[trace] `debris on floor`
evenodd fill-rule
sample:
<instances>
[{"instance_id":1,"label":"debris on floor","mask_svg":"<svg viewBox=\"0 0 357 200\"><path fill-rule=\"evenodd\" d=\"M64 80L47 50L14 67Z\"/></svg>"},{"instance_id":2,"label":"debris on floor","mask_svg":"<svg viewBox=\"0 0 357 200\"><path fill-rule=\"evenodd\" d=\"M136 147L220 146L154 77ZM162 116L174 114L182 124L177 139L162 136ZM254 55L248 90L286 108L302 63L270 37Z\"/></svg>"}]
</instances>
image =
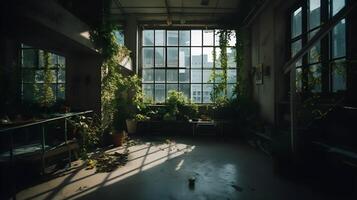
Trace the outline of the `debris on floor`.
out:
<instances>
[{"instance_id":1,"label":"debris on floor","mask_svg":"<svg viewBox=\"0 0 357 200\"><path fill-rule=\"evenodd\" d=\"M193 176L188 179L189 185L189 187L192 191L195 187L195 185L196 177Z\"/></svg>"},{"instance_id":2,"label":"debris on floor","mask_svg":"<svg viewBox=\"0 0 357 200\"><path fill-rule=\"evenodd\" d=\"M91 169L96 168L96 173L107 172L111 172L115 170L120 166L124 166L127 163L128 159L128 155L129 151L127 150L122 153L115 152L113 153L106 153L104 152L99 154L92 157L87 161L87 165L86 169L90 170Z\"/></svg>"}]
</instances>

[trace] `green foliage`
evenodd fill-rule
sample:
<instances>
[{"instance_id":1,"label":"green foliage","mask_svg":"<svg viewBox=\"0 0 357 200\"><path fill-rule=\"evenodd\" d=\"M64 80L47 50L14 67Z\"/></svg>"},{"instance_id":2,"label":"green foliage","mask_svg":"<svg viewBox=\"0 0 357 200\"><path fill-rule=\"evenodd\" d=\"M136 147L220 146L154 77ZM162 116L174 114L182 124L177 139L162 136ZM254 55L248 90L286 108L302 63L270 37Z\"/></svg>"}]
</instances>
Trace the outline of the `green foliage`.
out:
<instances>
[{"instance_id":1,"label":"green foliage","mask_svg":"<svg viewBox=\"0 0 357 200\"><path fill-rule=\"evenodd\" d=\"M210 79L210 82L220 80L217 85L216 83L211 94L211 98L212 102L217 103L221 101L224 101L228 99L227 94L227 71L228 65L227 50L227 46L230 39L232 35L232 31L231 30L223 29L225 30L220 30L218 33L219 37L219 41L220 51L219 59L222 70L221 74L214 70ZM217 56L214 52L214 60L216 60Z\"/></svg>"},{"instance_id":2,"label":"green foliage","mask_svg":"<svg viewBox=\"0 0 357 200\"><path fill-rule=\"evenodd\" d=\"M173 91L169 91L168 97L166 103L166 111L164 115L164 119L171 120L187 120L191 118L197 117L198 112L198 108L196 104L191 104L184 94L181 92Z\"/></svg>"},{"instance_id":3,"label":"green foliage","mask_svg":"<svg viewBox=\"0 0 357 200\"><path fill-rule=\"evenodd\" d=\"M76 138L77 138L80 145L80 154L82 158L84 160L88 158L87 154L89 149L91 149L95 147L100 141L100 139L102 135L102 133L100 125L100 121L95 117L78 116L68 120L68 121L74 128L74 134Z\"/></svg>"},{"instance_id":4,"label":"green foliage","mask_svg":"<svg viewBox=\"0 0 357 200\"><path fill-rule=\"evenodd\" d=\"M50 55L50 53L46 52L45 51L43 55L44 59L44 75L43 94L41 95L39 95L39 102L41 107L48 108L52 106L55 102L55 98L54 93L51 86L54 81L54 79L50 69L52 66ZM35 87L35 93L39 94L40 91L39 91L38 87Z\"/></svg>"},{"instance_id":5,"label":"green foliage","mask_svg":"<svg viewBox=\"0 0 357 200\"><path fill-rule=\"evenodd\" d=\"M126 126L125 125L125 119L134 119L137 113L141 112L146 108L146 104L144 104L140 78L136 75L128 76L124 76L120 74L120 78L117 83L116 100L116 108L115 106L116 111L114 119L114 128L117 130L124 130Z\"/></svg>"},{"instance_id":6,"label":"green foliage","mask_svg":"<svg viewBox=\"0 0 357 200\"><path fill-rule=\"evenodd\" d=\"M127 112L125 107L127 99L121 99L121 93L125 90L131 90L130 85L128 84L132 84L134 80L137 81L137 79L133 78L126 78L123 74L119 65L122 60L126 57L130 55L130 51L125 46L121 46L117 43L114 32L118 27L108 19L104 19L103 24L100 26L95 28L90 31L91 40L95 46L101 53L104 59L102 66L102 84L101 88L102 120L102 128L107 130L112 128L113 122L114 120L118 121L124 121L120 119L127 116L122 114ZM123 122L121 122L116 128L123 129ZM105 9L109 6L109 1L104 1L105 5ZM136 83L134 87L138 87ZM138 99L134 99L135 103ZM129 80L129 83L126 82Z\"/></svg>"}]
</instances>

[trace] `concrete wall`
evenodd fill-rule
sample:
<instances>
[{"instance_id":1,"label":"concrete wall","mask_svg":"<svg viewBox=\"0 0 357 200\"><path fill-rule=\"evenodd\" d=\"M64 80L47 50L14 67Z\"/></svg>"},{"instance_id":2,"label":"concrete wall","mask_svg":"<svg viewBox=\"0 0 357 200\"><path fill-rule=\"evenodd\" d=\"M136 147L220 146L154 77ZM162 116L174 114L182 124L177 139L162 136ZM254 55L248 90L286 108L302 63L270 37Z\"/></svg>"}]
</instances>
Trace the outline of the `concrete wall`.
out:
<instances>
[{"instance_id":1,"label":"concrete wall","mask_svg":"<svg viewBox=\"0 0 357 200\"><path fill-rule=\"evenodd\" d=\"M263 71L269 67L269 73L263 75L263 84L255 84L255 80L253 80L253 84L252 91L254 100L259 103L262 117L266 122L274 124L276 122L277 108L277 104L284 98L283 93L285 85L284 84L284 77L281 69L283 65L287 60L287 53L289 52L286 37L287 39L287 26L289 18L288 11L290 7L295 3L293 1L270 0L262 12L257 15L248 28L250 31L250 47L251 55L247 55L246 59L251 59L251 66L254 67L259 64L263 64Z\"/></svg>"}]
</instances>

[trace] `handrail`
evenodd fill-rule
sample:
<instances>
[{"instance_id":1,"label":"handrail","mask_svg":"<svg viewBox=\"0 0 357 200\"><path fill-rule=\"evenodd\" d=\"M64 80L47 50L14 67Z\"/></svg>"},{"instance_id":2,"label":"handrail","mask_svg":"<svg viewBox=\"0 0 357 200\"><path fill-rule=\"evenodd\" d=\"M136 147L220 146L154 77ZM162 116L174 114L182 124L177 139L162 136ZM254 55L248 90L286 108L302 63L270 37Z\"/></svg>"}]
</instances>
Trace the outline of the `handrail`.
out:
<instances>
[{"instance_id":1,"label":"handrail","mask_svg":"<svg viewBox=\"0 0 357 200\"><path fill-rule=\"evenodd\" d=\"M86 114L91 113L94 111L92 110L87 110L89 111L78 112L74 113L64 114L64 116L56 117L39 121L26 124L13 127L2 129L0 129L0 133L2 133L15 130L18 129L24 128L36 125L42 124L67 118L75 116L82 115Z\"/></svg>"}]
</instances>

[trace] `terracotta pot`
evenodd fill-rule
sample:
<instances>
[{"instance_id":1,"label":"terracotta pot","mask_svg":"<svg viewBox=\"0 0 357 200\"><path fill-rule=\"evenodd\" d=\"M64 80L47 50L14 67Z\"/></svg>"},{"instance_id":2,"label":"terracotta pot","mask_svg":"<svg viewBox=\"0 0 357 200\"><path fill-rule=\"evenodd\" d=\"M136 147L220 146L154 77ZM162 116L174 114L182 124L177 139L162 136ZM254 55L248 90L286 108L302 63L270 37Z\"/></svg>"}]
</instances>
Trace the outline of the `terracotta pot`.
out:
<instances>
[{"instance_id":1,"label":"terracotta pot","mask_svg":"<svg viewBox=\"0 0 357 200\"><path fill-rule=\"evenodd\" d=\"M112 137L114 146L119 147L117 146L122 146L125 141L126 136L127 138L127 134L124 130L122 131L118 131L112 134Z\"/></svg>"}]
</instances>

